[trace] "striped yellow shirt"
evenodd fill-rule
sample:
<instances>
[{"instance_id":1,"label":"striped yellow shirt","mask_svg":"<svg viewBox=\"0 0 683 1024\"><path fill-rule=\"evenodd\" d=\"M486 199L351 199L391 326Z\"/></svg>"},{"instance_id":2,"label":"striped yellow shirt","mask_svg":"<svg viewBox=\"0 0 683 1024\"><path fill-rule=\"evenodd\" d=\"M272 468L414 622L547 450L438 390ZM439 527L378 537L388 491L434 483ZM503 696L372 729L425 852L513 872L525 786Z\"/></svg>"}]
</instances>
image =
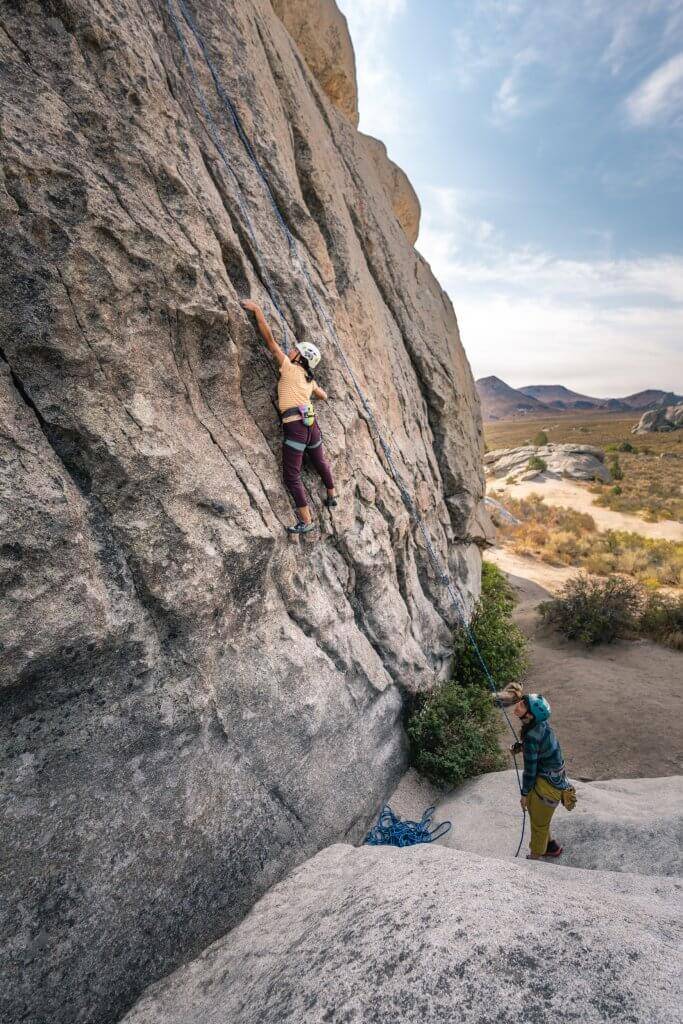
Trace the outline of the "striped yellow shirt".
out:
<instances>
[{"instance_id":1,"label":"striped yellow shirt","mask_svg":"<svg viewBox=\"0 0 683 1024\"><path fill-rule=\"evenodd\" d=\"M278 406L280 413L295 407L309 405L316 382L306 380L306 373L303 367L292 363L288 357L281 364L277 391L278 397ZM295 421L296 416L289 416L283 422Z\"/></svg>"}]
</instances>

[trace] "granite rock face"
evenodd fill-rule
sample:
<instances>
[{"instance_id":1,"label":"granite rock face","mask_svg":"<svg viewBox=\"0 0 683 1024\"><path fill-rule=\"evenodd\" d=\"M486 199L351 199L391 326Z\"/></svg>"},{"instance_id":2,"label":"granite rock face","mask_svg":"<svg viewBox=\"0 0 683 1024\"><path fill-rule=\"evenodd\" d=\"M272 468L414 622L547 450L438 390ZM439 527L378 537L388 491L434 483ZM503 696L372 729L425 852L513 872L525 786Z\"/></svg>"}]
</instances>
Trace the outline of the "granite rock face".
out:
<instances>
[{"instance_id":1,"label":"granite rock face","mask_svg":"<svg viewBox=\"0 0 683 1024\"><path fill-rule=\"evenodd\" d=\"M355 57L346 19L333 0L272 0L273 7L297 45L308 66L332 104L354 127L358 126L359 117Z\"/></svg>"},{"instance_id":2,"label":"granite rock face","mask_svg":"<svg viewBox=\"0 0 683 1024\"><path fill-rule=\"evenodd\" d=\"M115 1021L143 988L235 925L264 890L320 847L360 831L405 764L401 709L404 691L426 688L448 670L453 614L425 563L416 534L260 182L218 98L210 73L175 0L169 0L193 62L195 78L184 59L167 2L29 0L0 3L0 680L2 706L0 951L8 980L0 992L0 1019L58 1023ZM233 99L269 179L317 298L328 308L352 366L393 439L394 454L440 551L469 602L478 591L483 489L479 408L450 301L405 237L357 130L334 109L267 0L192 7L225 91ZM308 477L319 534L312 542L289 543L283 530L293 514L280 480L279 425L272 406L274 370L238 300L249 295L263 304L280 339L284 332L263 287L267 279L292 333L323 348L320 381L332 397L319 415L342 498L334 519L322 509L316 481Z\"/></svg>"},{"instance_id":3,"label":"granite rock face","mask_svg":"<svg viewBox=\"0 0 683 1024\"><path fill-rule=\"evenodd\" d=\"M419 200L405 172L389 158L384 143L370 136L362 135L363 140L377 171L381 183L389 199L397 219L411 244L415 244L418 238L421 212Z\"/></svg>"},{"instance_id":4,"label":"granite rock face","mask_svg":"<svg viewBox=\"0 0 683 1024\"><path fill-rule=\"evenodd\" d=\"M667 432L683 428L683 404L667 406L649 410L645 412L636 426L632 429L632 433L639 434L654 432Z\"/></svg>"},{"instance_id":5,"label":"granite rock face","mask_svg":"<svg viewBox=\"0 0 683 1024\"><path fill-rule=\"evenodd\" d=\"M334 846L319 853L266 895L239 927L147 993L124 1019L126 1024L286 1024L342 1021L417 1024L427 1020L435 1024L508 1022L594 1024L667 1024L676 1017L682 992L674 952L680 937L680 881L668 878L581 870L521 860L511 863L436 846L403 848Z\"/></svg>"},{"instance_id":6,"label":"granite rock face","mask_svg":"<svg viewBox=\"0 0 683 1024\"><path fill-rule=\"evenodd\" d=\"M514 476L521 480L531 480L543 475L587 481L599 480L606 483L611 482L611 474L604 461L605 453L599 448L588 445L558 444L549 444L542 446L528 445L513 449L502 449L489 452L484 457L484 461L486 472L496 478ZM528 463L533 459L540 459L545 463L546 469Z\"/></svg>"}]
</instances>

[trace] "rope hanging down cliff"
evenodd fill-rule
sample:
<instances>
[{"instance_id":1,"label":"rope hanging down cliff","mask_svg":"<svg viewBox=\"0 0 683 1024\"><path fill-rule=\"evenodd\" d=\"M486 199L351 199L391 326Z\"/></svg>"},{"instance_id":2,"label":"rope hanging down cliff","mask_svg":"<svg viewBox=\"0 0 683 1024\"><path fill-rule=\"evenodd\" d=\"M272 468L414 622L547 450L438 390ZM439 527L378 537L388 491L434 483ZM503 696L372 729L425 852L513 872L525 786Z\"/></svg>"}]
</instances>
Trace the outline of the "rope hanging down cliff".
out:
<instances>
[{"instance_id":1,"label":"rope hanging down cliff","mask_svg":"<svg viewBox=\"0 0 683 1024\"><path fill-rule=\"evenodd\" d=\"M469 625L465 603L434 548L429 532L396 465L391 448L379 426L373 411L346 356L330 314L319 297L310 274L299 253L297 242L289 228L275 198L267 176L250 142L235 106L223 87L202 35L184 0L175 0L184 20L189 28L201 53L214 84L218 98L226 111L244 149L262 184L286 241L292 262L303 278L309 298L320 320L324 325L360 401L372 432L383 453L387 466L410 516L423 538L427 555L438 580L445 588L451 603L466 632L492 693L496 693L497 687ZM174 0L166 0L167 11L185 61L189 68L194 90L206 121L205 129L236 187L238 204L256 252L259 248L240 182L226 154L198 78L185 36L174 9ZM261 266L263 282L283 324L285 332L289 330L265 266ZM505 707L499 704L508 726L516 742L517 735ZM520 842L515 857L519 854L523 842L526 817L524 812ZM513 754L518 786L521 794L521 778L516 758Z\"/></svg>"}]
</instances>

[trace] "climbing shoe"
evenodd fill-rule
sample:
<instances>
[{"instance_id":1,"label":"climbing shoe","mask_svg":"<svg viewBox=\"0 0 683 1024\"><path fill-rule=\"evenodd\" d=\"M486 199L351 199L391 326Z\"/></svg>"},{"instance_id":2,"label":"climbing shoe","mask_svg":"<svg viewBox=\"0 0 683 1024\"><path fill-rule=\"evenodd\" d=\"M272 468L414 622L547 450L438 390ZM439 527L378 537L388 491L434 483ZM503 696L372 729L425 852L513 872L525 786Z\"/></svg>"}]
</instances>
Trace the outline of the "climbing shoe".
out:
<instances>
[{"instance_id":1,"label":"climbing shoe","mask_svg":"<svg viewBox=\"0 0 683 1024\"><path fill-rule=\"evenodd\" d=\"M544 856L547 857L558 857L563 853L563 848L554 840L550 840L546 849Z\"/></svg>"},{"instance_id":2,"label":"climbing shoe","mask_svg":"<svg viewBox=\"0 0 683 1024\"><path fill-rule=\"evenodd\" d=\"M328 496L324 499L324 504L328 509L332 509L337 507L338 503L337 498Z\"/></svg>"},{"instance_id":3,"label":"climbing shoe","mask_svg":"<svg viewBox=\"0 0 683 1024\"><path fill-rule=\"evenodd\" d=\"M306 534L314 530L316 526L313 522L305 523L303 521L299 521L296 525L287 527L287 533L294 535L301 535Z\"/></svg>"}]
</instances>

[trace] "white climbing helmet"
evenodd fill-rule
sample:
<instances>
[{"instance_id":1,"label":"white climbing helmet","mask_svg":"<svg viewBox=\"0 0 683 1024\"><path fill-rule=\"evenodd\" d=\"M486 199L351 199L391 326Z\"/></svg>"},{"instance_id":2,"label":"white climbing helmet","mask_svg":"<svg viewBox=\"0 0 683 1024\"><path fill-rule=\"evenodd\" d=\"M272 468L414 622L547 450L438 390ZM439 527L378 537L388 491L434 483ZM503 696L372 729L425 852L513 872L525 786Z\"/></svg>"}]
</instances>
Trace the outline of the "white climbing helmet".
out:
<instances>
[{"instance_id":1,"label":"white climbing helmet","mask_svg":"<svg viewBox=\"0 0 683 1024\"><path fill-rule=\"evenodd\" d=\"M310 370L312 370L317 366L321 359L321 354L319 350L314 344L307 342L295 343L295 347L300 354L306 361Z\"/></svg>"}]
</instances>

